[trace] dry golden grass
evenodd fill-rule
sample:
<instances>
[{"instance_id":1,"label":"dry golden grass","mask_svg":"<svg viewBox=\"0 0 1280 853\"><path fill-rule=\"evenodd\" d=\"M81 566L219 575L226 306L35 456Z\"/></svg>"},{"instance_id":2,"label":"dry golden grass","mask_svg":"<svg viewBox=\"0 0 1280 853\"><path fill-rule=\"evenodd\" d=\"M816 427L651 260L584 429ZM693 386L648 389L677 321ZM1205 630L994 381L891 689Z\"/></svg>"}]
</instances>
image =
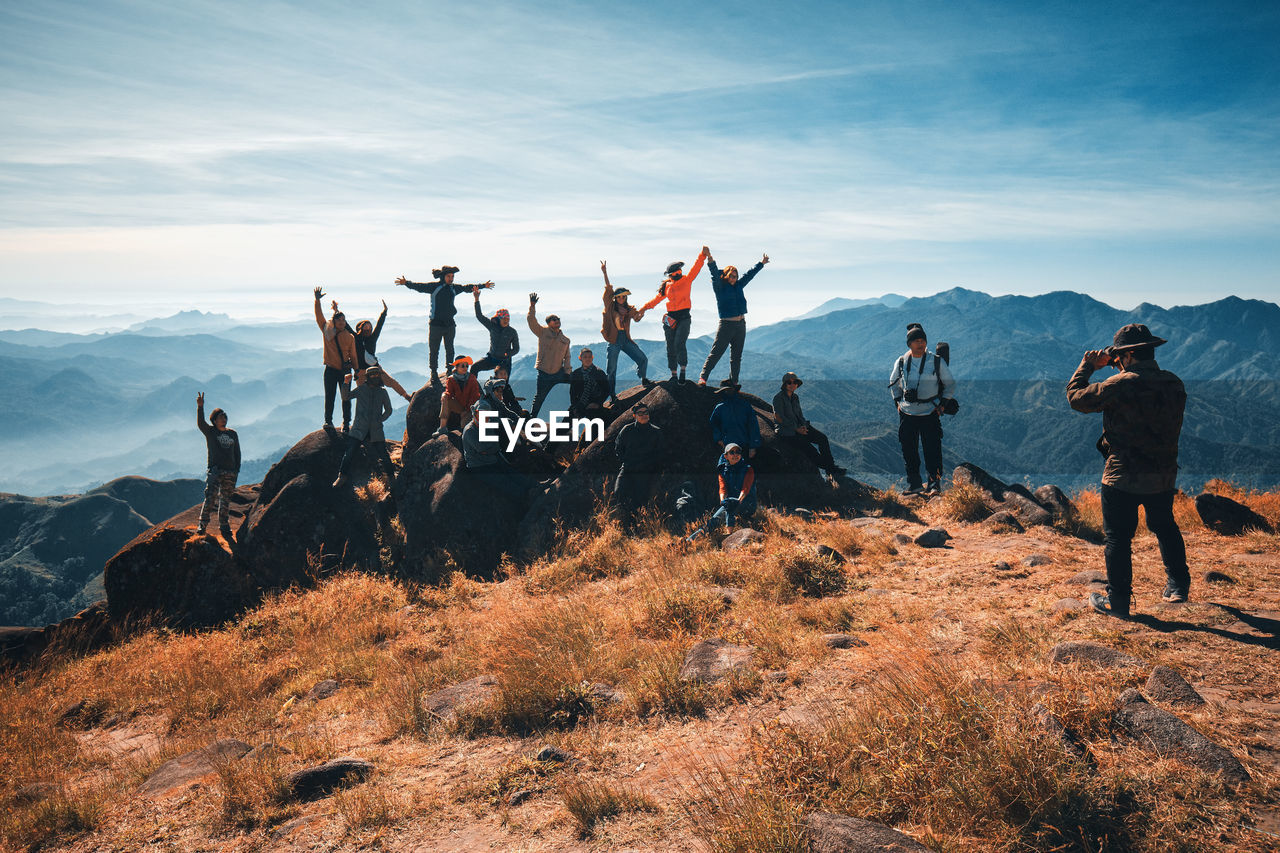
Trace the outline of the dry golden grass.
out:
<instances>
[{"instance_id":1,"label":"dry golden grass","mask_svg":"<svg viewBox=\"0 0 1280 853\"><path fill-rule=\"evenodd\" d=\"M1261 491L1242 488L1216 478L1205 484L1204 491L1230 498L1249 507L1268 520L1275 526L1280 527L1280 491Z\"/></svg>"},{"instance_id":2,"label":"dry golden grass","mask_svg":"<svg viewBox=\"0 0 1280 853\"><path fill-rule=\"evenodd\" d=\"M946 518L965 523L971 523L983 520L992 514L990 509L986 504L981 490L969 481L954 484L944 492L940 499L941 511Z\"/></svg>"},{"instance_id":3,"label":"dry golden grass","mask_svg":"<svg viewBox=\"0 0 1280 853\"><path fill-rule=\"evenodd\" d=\"M651 799L625 785L614 785L602 780L575 779L561 786L561 795L566 809L572 817L582 838L592 837L598 822L627 812L644 811L657 811L657 806Z\"/></svg>"}]
</instances>

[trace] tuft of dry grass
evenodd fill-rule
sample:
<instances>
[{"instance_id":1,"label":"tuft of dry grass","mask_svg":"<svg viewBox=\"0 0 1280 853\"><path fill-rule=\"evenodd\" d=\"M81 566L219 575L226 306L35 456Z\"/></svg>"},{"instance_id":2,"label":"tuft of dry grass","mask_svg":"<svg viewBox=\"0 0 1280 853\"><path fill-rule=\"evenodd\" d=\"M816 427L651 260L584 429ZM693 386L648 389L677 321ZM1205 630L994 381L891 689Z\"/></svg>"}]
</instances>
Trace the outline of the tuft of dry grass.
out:
<instances>
[{"instance_id":1,"label":"tuft of dry grass","mask_svg":"<svg viewBox=\"0 0 1280 853\"><path fill-rule=\"evenodd\" d=\"M978 522L990 516L992 512L985 502L982 491L974 484L967 482L962 482L954 484L943 493L939 502L942 514L946 517L959 522L968 523Z\"/></svg>"},{"instance_id":2,"label":"tuft of dry grass","mask_svg":"<svg viewBox=\"0 0 1280 853\"><path fill-rule=\"evenodd\" d=\"M526 587L532 592L551 592L562 591L586 582L626 575L642 556L636 553L637 544L650 545L650 540L627 535L620 523L606 512L600 511L590 527L565 532L559 537L557 546L549 556L532 564L526 572Z\"/></svg>"},{"instance_id":3,"label":"tuft of dry grass","mask_svg":"<svg viewBox=\"0 0 1280 853\"><path fill-rule=\"evenodd\" d=\"M10 849L40 850L50 845L69 842L97 829L105 815L107 802L105 791L99 788L73 792L62 785L55 785L51 791L32 802L22 802L15 798L8 802L0 801L0 841L13 845Z\"/></svg>"},{"instance_id":4,"label":"tuft of dry grass","mask_svg":"<svg viewBox=\"0 0 1280 853\"><path fill-rule=\"evenodd\" d=\"M579 778L565 783L561 788L561 796L567 810L576 824L580 837L587 838L592 836L598 823L604 820L627 812L648 811L657 811L658 807L650 798L626 786L615 786L601 780L588 780Z\"/></svg>"},{"instance_id":5,"label":"tuft of dry grass","mask_svg":"<svg viewBox=\"0 0 1280 853\"><path fill-rule=\"evenodd\" d=\"M219 762L215 767L217 779L213 791L218 808L217 823L220 829L251 829L281 822L297 815L300 810L296 803L290 802L288 784L276 751L267 750L258 753L252 758Z\"/></svg>"},{"instance_id":6,"label":"tuft of dry grass","mask_svg":"<svg viewBox=\"0 0 1280 853\"><path fill-rule=\"evenodd\" d=\"M383 828L393 826L407 818L415 809L414 798L405 792L379 777L363 784L342 788L333 794L333 806L350 830Z\"/></svg>"}]
</instances>

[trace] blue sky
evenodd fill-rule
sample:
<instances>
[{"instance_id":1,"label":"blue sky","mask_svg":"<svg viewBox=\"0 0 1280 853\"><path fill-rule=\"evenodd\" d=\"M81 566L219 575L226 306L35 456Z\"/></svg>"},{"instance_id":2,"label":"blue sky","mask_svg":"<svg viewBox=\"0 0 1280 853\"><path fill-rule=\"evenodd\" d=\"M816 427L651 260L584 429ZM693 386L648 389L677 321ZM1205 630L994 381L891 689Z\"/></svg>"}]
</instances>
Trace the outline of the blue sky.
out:
<instances>
[{"instance_id":1,"label":"blue sky","mask_svg":"<svg viewBox=\"0 0 1280 853\"><path fill-rule=\"evenodd\" d=\"M768 251L774 261L751 298L754 322L801 312L832 296L921 295L957 285L1001 294L1077 289L1119 306L1205 302L1230 294L1275 299L1280 271L1280 7L1273 3L564 3L7 2L0 11L0 293L63 302L90 299L276 314L314 286L417 304L388 284L398 274L421 279L443 261L463 266L463 278L509 284L513 307L535 285L564 307L597 299L598 259L607 258L618 281L648 292L669 260L691 258L705 241L721 261L744 266Z\"/></svg>"}]
</instances>

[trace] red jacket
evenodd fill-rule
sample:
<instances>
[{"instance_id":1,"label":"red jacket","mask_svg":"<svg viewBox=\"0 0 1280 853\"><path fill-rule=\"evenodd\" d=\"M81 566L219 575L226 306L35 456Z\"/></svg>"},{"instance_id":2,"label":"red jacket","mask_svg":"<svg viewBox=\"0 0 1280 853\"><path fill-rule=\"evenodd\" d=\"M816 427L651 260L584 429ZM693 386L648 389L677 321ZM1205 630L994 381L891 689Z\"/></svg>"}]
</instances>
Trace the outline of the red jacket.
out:
<instances>
[{"instance_id":1,"label":"red jacket","mask_svg":"<svg viewBox=\"0 0 1280 853\"><path fill-rule=\"evenodd\" d=\"M467 409L480 399L481 389L474 375L469 374L465 386L460 386L456 378L451 373L445 384L444 396L448 397Z\"/></svg>"}]
</instances>

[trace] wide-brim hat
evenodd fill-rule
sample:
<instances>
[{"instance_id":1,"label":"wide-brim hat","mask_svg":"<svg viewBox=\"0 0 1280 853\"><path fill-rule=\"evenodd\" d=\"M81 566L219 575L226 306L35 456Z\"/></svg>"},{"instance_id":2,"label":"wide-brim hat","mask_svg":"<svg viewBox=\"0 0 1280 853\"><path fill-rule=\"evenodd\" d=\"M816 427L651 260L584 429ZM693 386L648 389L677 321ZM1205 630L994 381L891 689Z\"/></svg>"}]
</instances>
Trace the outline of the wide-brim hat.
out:
<instances>
[{"instance_id":1,"label":"wide-brim hat","mask_svg":"<svg viewBox=\"0 0 1280 853\"><path fill-rule=\"evenodd\" d=\"M682 269L685 263L679 260L668 265L665 270L665 275L670 275Z\"/></svg>"},{"instance_id":2,"label":"wide-brim hat","mask_svg":"<svg viewBox=\"0 0 1280 853\"><path fill-rule=\"evenodd\" d=\"M470 357L464 356L459 356L452 362L450 366L455 367L462 365L469 368L473 363L473 361Z\"/></svg>"},{"instance_id":3,"label":"wide-brim hat","mask_svg":"<svg viewBox=\"0 0 1280 853\"><path fill-rule=\"evenodd\" d=\"M792 372L786 372L782 378L782 383L785 385L788 380L795 380L797 387L803 385L803 381L799 379L796 373Z\"/></svg>"},{"instance_id":4,"label":"wide-brim hat","mask_svg":"<svg viewBox=\"0 0 1280 853\"><path fill-rule=\"evenodd\" d=\"M432 271L434 279L443 279L445 275L451 273L455 274L460 271L458 267L454 266L446 265L438 269L433 269Z\"/></svg>"},{"instance_id":5,"label":"wide-brim hat","mask_svg":"<svg viewBox=\"0 0 1280 853\"><path fill-rule=\"evenodd\" d=\"M626 288L620 288L613 291L613 298L616 299L616 298L629 295L632 292Z\"/></svg>"},{"instance_id":6,"label":"wide-brim hat","mask_svg":"<svg viewBox=\"0 0 1280 853\"><path fill-rule=\"evenodd\" d=\"M732 389L736 391L741 391L741 384L732 380L733 379L726 378L719 383L720 389Z\"/></svg>"},{"instance_id":7,"label":"wide-brim hat","mask_svg":"<svg viewBox=\"0 0 1280 853\"><path fill-rule=\"evenodd\" d=\"M1113 344L1111 348L1113 352L1126 350L1146 345L1157 346L1167 343L1167 341L1152 334L1145 324L1129 324L1124 326L1115 333Z\"/></svg>"}]
</instances>

